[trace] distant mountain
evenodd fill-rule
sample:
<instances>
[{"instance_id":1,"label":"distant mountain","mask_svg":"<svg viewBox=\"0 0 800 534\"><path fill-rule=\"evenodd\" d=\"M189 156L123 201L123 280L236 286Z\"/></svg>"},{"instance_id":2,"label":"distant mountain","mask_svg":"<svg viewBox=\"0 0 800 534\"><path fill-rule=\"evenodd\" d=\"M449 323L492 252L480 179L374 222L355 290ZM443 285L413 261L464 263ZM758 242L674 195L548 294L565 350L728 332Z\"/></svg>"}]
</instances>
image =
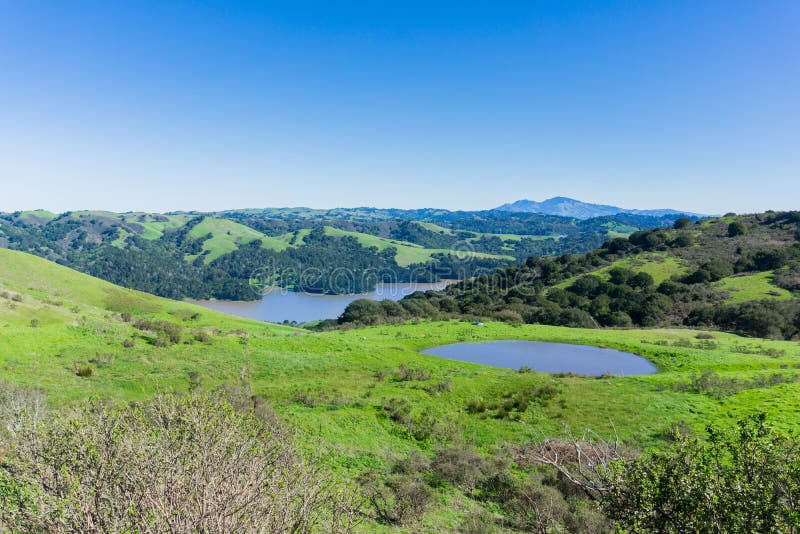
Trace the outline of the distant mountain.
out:
<instances>
[{"instance_id":1,"label":"distant mountain","mask_svg":"<svg viewBox=\"0 0 800 534\"><path fill-rule=\"evenodd\" d=\"M685 215L693 217L700 217L704 215L670 209L639 210L631 209L624 209L616 206L588 203L565 197L554 197L540 202L529 200L520 200L500 206L494 210L499 211L518 213L533 213L585 219L623 214L631 214L655 217L676 216Z\"/></svg>"}]
</instances>

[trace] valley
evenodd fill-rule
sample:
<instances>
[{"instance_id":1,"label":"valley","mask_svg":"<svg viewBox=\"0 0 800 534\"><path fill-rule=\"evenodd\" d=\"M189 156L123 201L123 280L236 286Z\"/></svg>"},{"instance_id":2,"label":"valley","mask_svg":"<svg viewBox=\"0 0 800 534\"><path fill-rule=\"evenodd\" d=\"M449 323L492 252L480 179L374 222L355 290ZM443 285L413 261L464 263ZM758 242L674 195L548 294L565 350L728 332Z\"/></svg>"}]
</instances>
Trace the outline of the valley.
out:
<instances>
[{"instance_id":1,"label":"valley","mask_svg":"<svg viewBox=\"0 0 800 534\"><path fill-rule=\"evenodd\" d=\"M397 319L371 326L363 314L353 329L356 300L341 318L343 330L323 321L315 331L250 320L116 286L27 253L0 249L0 383L42 392L49 406L79 406L89 397L111 402L145 401L155 395L212 390L238 384L269 405L292 427L300 454L311 454L330 475L346 484L376 476L364 488L393 479L405 458L438 458L438 454L478 454L501 461L512 451L523 451L547 437L563 436L566 429L586 429L648 455L669 446L674 432L700 436L710 423L726 430L751 414L764 413L773 432L789 432L796 428L800 380L800 348L795 341L748 337L736 333L676 324L645 328L607 328L527 324L499 311L521 309L515 300L458 313L462 299L494 299L495 293L522 298L521 286L485 284L480 277L453 285L443 291L418 292L399 301L370 301ZM539 274L516 277L515 284L530 284L531 295L552 300L556 292L575 293L588 272L603 284L645 273L649 284L677 284L701 270L711 271L701 250L659 249L687 230L719 261L732 246L736 257L749 262L745 243L763 244L765 232L772 236L770 248L756 251L781 250L780 265L762 259L764 271L736 276L722 269L706 282L724 303L753 303L747 297L796 304L796 293L773 285L793 271L796 224L793 213L697 223L676 222L679 230L658 229L608 241L600 251L573 257L562 271L547 271L550 260L532 259L525 264ZM624 377L598 371L589 376L564 371L551 374L535 371L537 364L509 364L490 350L479 357L484 365L437 357L430 353L455 344L508 341L553 343L611 349L644 358L657 372ZM477 494L454 478L435 482L422 472L403 480L437 496L412 515L390 521L361 504L365 530L392 530L398 526L427 531L454 531L480 516L486 526L485 506L501 511L507 531L528 530L511 501L493 494ZM581 528L611 528L592 502L555 494L565 508L558 521L580 521ZM656 247L609 256L609 249L625 250L625 243L656 243ZM523 481L530 469L517 458L507 476ZM746 225L748 238L729 237L727 228L736 221ZM456 301L449 314L441 314L443 297ZM231 241L252 238L252 234L230 234ZM544 480L529 488L553 488ZM541 307L545 301L522 299ZM429 300L439 308L419 306ZM151 233L167 227L150 226Z\"/></svg>"},{"instance_id":2,"label":"valley","mask_svg":"<svg viewBox=\"0 0 800 534\"><path fill-rule=\"evenodd\" d=\"M530 213L509 213L500 211L454 212L443 210L385 210L370 208L328 210L288 209L238 210L215 213L117 213L98 211L78 211L59 214L41 210L0 214L0 246L33 253L125 287L141 290L170 298L212 299L250 301L261 299L261 286L273 286L305 292L332 294L354 294L372 291L377 283L429 283L447 279L461 279L524 261L528 257L584 252L596 247L609 237L624 236L641 229L671 225L677 214L653 216L623 214L586 220Z\"/></svg>"}]
</instances>

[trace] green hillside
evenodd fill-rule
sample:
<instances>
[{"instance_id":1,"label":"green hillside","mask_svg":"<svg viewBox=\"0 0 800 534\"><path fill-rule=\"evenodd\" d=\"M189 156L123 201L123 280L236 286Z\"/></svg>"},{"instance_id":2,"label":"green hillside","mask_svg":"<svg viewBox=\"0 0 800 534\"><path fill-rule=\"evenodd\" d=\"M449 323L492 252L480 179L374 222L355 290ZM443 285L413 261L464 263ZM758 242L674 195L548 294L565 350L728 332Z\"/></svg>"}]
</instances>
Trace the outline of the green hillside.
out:
<instances>
[{"instance_id":1,"label":"green hillside","mask_svg":"<svg viewBox=\"0 0 800 534\"><path fill-rule=\"evenodd\" d=\"M297 247L305 244L305 238L310 232L309 228L276 236L269 236L231 220L212 217L205 217L193 227L187 236L197 240L212 236L202 242L202 253L206 263L237 250L243 245L260 239L264 248L279 252L291 247ZM346 231L330 226L323 226L325 234L335 237L352 237L365 247L375 247L379 252L393 246L397 251L395 257L397 264L404 267L417 263L424 263L430 261L434 254L448 254L450 250L439 248L429 248L416 244L399 240L385 238L361 232ZM514 261L513 256L474 252L470 252L474 257ZM498 235L497 237L507 240L519 240L524 236ZM187 261L193 261L199 254L187 255ZM481 234L489 237L495 234ZM475 233L475 238L480 236Z\"/></svg>"},{"instance_id":2,"label":"green hillside","mask_svg":"<svg viewBox=\"0 0 800 534\"><path fill-rule=\"evenodd\" d=\"M234 318L212 311L123 289L27 254L0 250L0 381L43 390L54 409L92 397L114 401L144 399L158 392L184 391L193 383L206 390L223 383L249 382L254 393L264 396L296 428L303 440L337 476L350 480L372 469L386 471L399 455L414 451L431 456L441 445L466 439L486 455L502 446L527 444L543 435L558 435L564 427L591 428L606 435L614 429L631 447L663 447L670 425L701 431L708 422L730 424L736 417L764 410L777 428L795 429L800 391L800 346L793 342L750 339L723 333L709 334L692 330L601 330L493 323L478 327L461 321L432 322L315 333ZM603 346L641 354L657 364L659 373L639 377L595 378L524 373L421 355L420 349L447 343L493 339L530 339ZM413 531L454 531L474 512L495 506L458 487L447 485L437 488L437 500L421 518L405 525ZM496 403L524 391L548 391L548 396L505 414L496 407L477 413L470 406ZM364 530L387 529L370 518ZM390 415L395 406L407 406L402 417Z\"/></svg>"},{"instance_id":3,"label":"green hillside","mask_svg":"<svg viewBox=\"0 0 800 534\"><path fill-rule=\"evenodd\" d=\"M204 217L199 223L192 227L188 234L189 238L198 239L211 236L203 242L202 249L205 256L204 261L208 263L221 256L237 250L240 246L258 239L263 239L265 236L259 232L230 220L210 217ZM270 245L277 246L282 245L282 241L276 240ZM196 256L188 255L187 260L192 261Z\"/></svg>"},{"instance_id":4,"label":"green hillside","mask_svg":"<svg viewBox=\"0 0 800 534\"><path fill-rule=\"evenodd\" d=\"M774 271L766 271L754 274L745 274L723 278L713 284L716 289L727 292L730 296L728 300L734 302L738 302L754 300L783 300L790 299L794 296L791 292L775 284L775 275Z\"/></svg>"},{"instance_id":5,"label":"green hillside","mask_svg":"<svg viewBox=\"0 0 800 534\"><path fill-rule=\"evenodd\" d=\"M428 248L415 244L402 241L383 238L359 232L351 232L342 230L328 226L326 226L325 231L327 235L338 236L348 236L353 237L359 241L364 247L375 247L379 250L385 250L386 248L393 247L397 249L395 259L400 266L407 266L417 263L424 263L432 259L433 254L447 254L451 251L447 249ZM490 254L470 251L467 253L476 258L486 258L504 260L514 260L513 256ZM520 237L515 236L511 239L519 239Z\"/></svg>"},{"instance_id":6,"label":"green hillside","mask_svg":"<svg viewBox=\"0 0 800 534\"><path fill-rule=\"evenodd\" d=\"M580 327L706 327L762 337L793 339L800 337L800 212L769 212L762 214L726 217L701 221L679 220L671 229L659 228L609 240L596 250L585 254L561 256L557 258L529 258L522 267L513 266L479 278L468 279L450 286L441 293L406 297L392 313L373 303L355 302L340 320L344 323L371 325L423 317L431 319L468 318L492 318L517 323Z\"/></svg>"},{"instance_id":7,"label":"green hillside","mask_svg":"<svg viewBox=\"0 0 800 534\"><path fill-rule=\"evenodd\" d=\"M0 247L36 254L117 284L171 298L251 300L259 297L250 285L251 274L273 269L278 273L322 272L321 280L310 288L292 277L270 276L284 287L331 293L370 291L372 286L347 287L329 281L333 272L351 271L355 280L369 280L378 271L399 282L436 281L442 277L461 278L523 261L532 256L553 256L590 250L612 235L671 223L674 218L626 215L586 220L530 214L497 212L452 212L445 210L382 210L371 208L316 210L298 209L237 210L217 213L184 212L166 213L79 211L57 214L41 210L0 214ZM252 250L255 241L260 241L262 253ZM384 253L391 246L395 254Z\"/></svg>"}]
</instances>

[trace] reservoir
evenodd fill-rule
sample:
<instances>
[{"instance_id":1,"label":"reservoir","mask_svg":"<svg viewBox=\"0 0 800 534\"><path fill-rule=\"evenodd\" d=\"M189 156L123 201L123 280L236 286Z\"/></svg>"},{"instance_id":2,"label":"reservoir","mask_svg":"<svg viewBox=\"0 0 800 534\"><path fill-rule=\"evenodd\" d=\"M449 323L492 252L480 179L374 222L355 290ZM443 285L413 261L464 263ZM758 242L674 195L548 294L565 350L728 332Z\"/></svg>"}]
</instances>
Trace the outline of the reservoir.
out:
<instances>
[{"instance_id":1,"label":"reservoir","mask_svg":"<svg viewBox=\"0 0 800 534\"><path fill-rule=\"evenodd\" d=\"M439 290L443 289L452 281L444 281L436 283L405 283L379 284L374 291L362 294L328 295L295 292L277 288L265 294L260 301L225 301L221 300L193 301L195 303L215 310L234 315L258 320L279 323L285 320L301 323L318 320L338 318L348 305L355 300L364 299L381 300L385 299L398 300L416 291Z\"/></svg>"},{"instance_id":2,"label":"reservoir","mask_svg":"<svg viewBox=\"0 0 800 534\"><path fill-rule=\"evenodd\" d=\"M608 374L619 376L645 375L654 373L658 370L650 361L634 354L591 346L533 341L508 340L473 343L458 343L431 348L423 351L423 353L460 361L476 363L504 368L517 369L526 366L540 372L553 373L571 373L592 376Z\"/></svg>"}]
</instances>

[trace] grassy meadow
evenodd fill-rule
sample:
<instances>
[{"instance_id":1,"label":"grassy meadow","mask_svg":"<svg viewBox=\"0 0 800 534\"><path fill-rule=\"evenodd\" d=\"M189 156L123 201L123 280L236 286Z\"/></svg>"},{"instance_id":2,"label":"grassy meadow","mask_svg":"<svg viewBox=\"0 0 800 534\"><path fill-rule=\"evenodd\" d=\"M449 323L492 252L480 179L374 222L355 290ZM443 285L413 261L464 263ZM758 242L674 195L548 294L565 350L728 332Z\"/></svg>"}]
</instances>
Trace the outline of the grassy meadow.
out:
<instances>
[{"instance_id":1,"label":"grassy meadow","mask_svg":"<svg viewBox=\"0 0 800 534\"><path fill-rule=\"evenodd\" d=\"M588 428L609 436L613 427L624 440L643 449L663 444L672 425L701 431L708 422L728 423L745 414L766 410L773 425L787 430L796 428L800 397L800 345L795 342L750 339L724 333L683 330L597 330L497 323L479 326L466 322L429 322L317 333L232 317L202 308L121 288L26 254L0 249L0 381L44 390L54 409L92 398L126 401L144 399L158 392L185 391L192 385L204 388L246 380L298 429L304 445L323 457L333 469L351 477L366 469L384 466L389 459L410 450L431 451L437 443L467 441L486 451L510 444L523 444L563 432L565 425L578 432ZM652 360L660 371L650 376L597 378L526 373L442 359L420 353L422 349L447 343L498 339L523 339L594 345L632 352ZM457 515L452 508L468 504L454 493L425 518L431 530L451 528ZM548 396L532 401L526 409L503 412L496 406L523 391L548 391ZM160 344L155 324L173 324L174 342ZM394 417L399 407L405 411L402 418Z\"/></svg>"}]
</instances>

